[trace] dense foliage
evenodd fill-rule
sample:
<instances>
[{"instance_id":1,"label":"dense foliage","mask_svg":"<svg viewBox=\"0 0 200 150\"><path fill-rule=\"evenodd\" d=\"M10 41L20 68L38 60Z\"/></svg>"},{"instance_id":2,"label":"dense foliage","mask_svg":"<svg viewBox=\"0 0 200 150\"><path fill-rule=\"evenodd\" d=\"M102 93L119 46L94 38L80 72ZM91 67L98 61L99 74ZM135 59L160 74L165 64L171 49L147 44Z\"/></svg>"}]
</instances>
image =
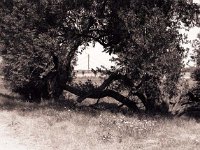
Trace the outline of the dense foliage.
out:
<instances>
[{"instance_id":1,"label":"dense foliage","mask_svg":"<svg viewBox=\"0 0 200 150\"><path fill-rule=\"evenodd\" d=\"M1 53L5 64L4 69L5 79L13 90L33 99L59 97L64 89L74 93L79 96L79 100L89 97L94 98L99 98L107 96L111 96L129 107L136 109L138 105L135 100L137 96L147 111L168 111L168 102L164 102L162 97L163 89L168 94L170 99L175 93L176 83L179 78L182 66L182 60L184 56L184 50L180 45L184 37L177 31L184 26L190 27L198 24L199 7L195 4L190 3L185 0L155 0L151 1L145 0L82 0L78 1L68 0L43 0L39 1L21 0L0 1L0 30L1 34L0 39L6 48ZM69 83L78 47L92 41L92 42L98 42L104 46L105 52L110 53L114 53L119 57L112 60L118 64L110 70L102 71L110 77L99 87L95 87L90 84L90 90L85 91L85 86L75 87L71 87ZM122 95L120 91L128 91L129 95Z\"/></svg>"},{"instance_id":2,"label":"dense foliage","mask_svg":"<svg viewBox=\"0 0 200 150\"><path fill-rule=\"evenodd\" d=\"M2 1L0 5L1 7L1 40L5 46L5 49L1 52L5 66L4 69L5 78L13 91L18 92L27 98L36 99L40 99L40 97L48 98L52 96L58 97L62 92L61 84L70 81L70 76L72 67L71 63L73 59L78 46L82 44L80 40L80 36L75 35L75 30L67 30L72 22L68 23L72 14L78 18L78 5L68 5L72 3L66 1L53 3L46 1L34 1L20 0L18 1ZM75 9L76 13L73 13L73 9ZM63 5L63 8L59 7Z\"/></svg>"}]
</instances>

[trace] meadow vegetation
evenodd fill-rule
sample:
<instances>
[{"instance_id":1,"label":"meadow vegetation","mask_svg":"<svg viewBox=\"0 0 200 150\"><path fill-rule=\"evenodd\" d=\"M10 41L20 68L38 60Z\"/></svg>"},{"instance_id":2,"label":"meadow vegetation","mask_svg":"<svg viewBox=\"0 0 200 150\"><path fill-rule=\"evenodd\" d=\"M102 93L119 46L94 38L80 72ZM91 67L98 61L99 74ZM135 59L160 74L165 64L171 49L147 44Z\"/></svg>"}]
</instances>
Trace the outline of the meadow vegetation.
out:
<instances>
[{"instance_id":1,"label":"meadow vegetation","mask_svg":"<svg viewBox=\"0 0 200 150\"><path fill-rule=\"evenodd\" d=\"M11 150L17 147L21 149L39 150L46 149L52 150L56 149L60 150L67 149L84 149L88 150L93 149L110 149L129 150L138 149L145 150L156 149L154 150L167 149L172 150L178 149L183 150L192 149L197 150L200 144L200 128L199 119L185 116L179 117L172 115L153 114L141 113L136 113L125 107L119 108L117 102L110 98L101 99L98 105L94 105L95 103L93 99L88 99L81 104L76 103L74 95L65 92L65 100L64 98L56 102L44 101L39 104L37 103L24 102L19 96L11 94L6 90L1 90L0 99L0 122L1 127L0 134L1 137L0 146ZM1 85L2 89L5 86Z\"/></svg>"},{"instance_id":2,"label":"meadow vegetation","mask_svg":"<svg viewBox=\"0 0 200 150\"><path fill-rule=\"evenodd\" d=\"M37 150L48 149L52 150L56 149L60 150L67 149L113 149L125 150L142 149L170 149L168 150L177 149L183 150L190 149L195 149L197 150L200 144L200 125L197 120L190 118L180 118L169 116L156 115L152 116L144 113L137 114L125 108L118 109L115 105L111 105L107 106L102 104L96 108L85 105L76 106L73 100L69 99L62 103L46 103L44 102L40 104L32 103L25 103L16 98L12 100L1 96L0 106L0 110L1 118L0 116L1 125L4 129L3 133L7 136L1 137L2 140L0 144L12 147L15 145L24 147L24 149ZM0 136L2 133L0 130ZM5 140L10 140L9 142Z\"/></svg>"}]
</instances>

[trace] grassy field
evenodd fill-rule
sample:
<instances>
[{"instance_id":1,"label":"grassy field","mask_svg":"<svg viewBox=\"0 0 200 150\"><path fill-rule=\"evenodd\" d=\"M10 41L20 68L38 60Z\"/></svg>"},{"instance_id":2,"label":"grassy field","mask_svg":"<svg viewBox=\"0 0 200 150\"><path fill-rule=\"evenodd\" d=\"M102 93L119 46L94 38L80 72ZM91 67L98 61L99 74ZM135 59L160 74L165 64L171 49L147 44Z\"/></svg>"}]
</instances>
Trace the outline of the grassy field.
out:
<instances>
[{"instance_id":1,"label":"grassy field","mask_svg":"<svg viewBox=\"0 0 200 150\"><path fill-rule=\"evenodd\" d=\"M175 149L184 150L193 149L199 149L200 143L200 124L193 119L175 118L160 116L151 117L144 114L135 114L125 109L118 111L114 109L109 111L108 108L100 109L95 109L88 106L74 106L73 102L71 102L60 104L34 104L18 102L17 100L8 100L7 98L1 97L0 110L0 150L14 150L18 149L23 150L45 150L43 149L54 150L56 149L61 150L117 150L132 150L136 149L147 150L154 150L166 149L170 150Z\"/></svg>"},{"instance_id":2,"label":"grassy field","mask_svg":"<svg viewBox=\"0 0 200 150\"><path fill-rule=\"evenodd\" d=\"M76 105L69 94L66 100L61 103L44 103L39 104L23 103L17 98L6 97L4 94L0 94L0 150L117 150L162 150L198 150L200 146L200 125L196 120L187 118L173 118L169 116L151 116L143 114L136 114L128 110L124 107L119 110L116 104L112 103L112 100L108 99L104 101L111 101L107 105L102 101L97 109L86 104L93 101L88 99L83 105ZM1 93L6 93L9 92L2 88Z\"/></svg>"}]
</instances>

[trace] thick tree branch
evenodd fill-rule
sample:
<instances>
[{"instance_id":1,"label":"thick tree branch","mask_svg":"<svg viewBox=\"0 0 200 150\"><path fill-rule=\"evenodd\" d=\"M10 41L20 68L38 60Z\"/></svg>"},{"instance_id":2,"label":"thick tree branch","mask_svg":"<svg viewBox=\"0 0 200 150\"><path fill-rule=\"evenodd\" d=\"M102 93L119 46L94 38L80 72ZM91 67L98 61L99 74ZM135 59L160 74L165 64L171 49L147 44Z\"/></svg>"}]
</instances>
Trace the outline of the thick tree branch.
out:
<instances>
[{"instance_id":1,"label":"thick tree branch","mask_svg":"<svg viewBox=\"0 0 200 150\"><path fill-rule=\"evenodd\" d=\"M133 96L137 96L142 102L146 109L148 106L147 99L144 94L143 94L139 92L135 92L134 94L133 92Z\"/></svg>"},{"instance_id":2,"label":"thick tree branch","mask_svg":"<svg viewBox=\"0 0 200 150\"><path fill-rule=\"evenodd\" d=\"M122 80L125 84L125 85L131 87L136 89L134 90L138 90L142 85L146 79L146 76L145 76L141 79L140 84L139 82L136 86L131 79L126 75L124 75L117 73L119 74L115 73L112 73L98 88L99 90L103 90L104 89L108 86L114 81L118 80Z\"/></svg>"},{"instance_id":3,"label":"thick tree branch","mask_svg":"<svg viewBox=\"0 0 200 150\"><path fill-rule=\"evenodd\" d=\"M86 92L79 89L75 87L69 86L71 85L66 85L65 88L65 90L69 91L69 92L74 94L80 97L84 97L85 98L78 101L81 102L85 99L88 98L94 98L94 99L98 98L111 97L125 105L129 108L135 110L135 111L139 111L139 110L135 102L134 102L117 92L112 90L103 90L95 89L89 92Z\"/></svg>"},{"instance_id":4,"label":"thick tree branch","mask_svg":"<svg viewBox=\"0 0 200 150\"><path fill-rule=\"evenodd\" d=\"M145 77L143 77L140 83L136 85L134 84L132 80L125 75L124 75L117 73L113 73L98 87L96 89L92 89L89 91L85 91L75 87L68 85L65 86L64 89L78 96L78 97L77 101L81 103L83 101L87 98L92 98L97 99L105 97L111 97L115 99L128 107L132 108L133 109L138 110L136 103L132 101L126 97L117 92L113 90L105 89L114 81L119 80L123 80L123 81L127 87L128 86L132 88L135 88L136 92L132 93L133 96L136 96L141 100L145 107L147 106L147 104L146 97L141 93L137 91L141 86L145 79Z\"/></svg>"}]
</instances>

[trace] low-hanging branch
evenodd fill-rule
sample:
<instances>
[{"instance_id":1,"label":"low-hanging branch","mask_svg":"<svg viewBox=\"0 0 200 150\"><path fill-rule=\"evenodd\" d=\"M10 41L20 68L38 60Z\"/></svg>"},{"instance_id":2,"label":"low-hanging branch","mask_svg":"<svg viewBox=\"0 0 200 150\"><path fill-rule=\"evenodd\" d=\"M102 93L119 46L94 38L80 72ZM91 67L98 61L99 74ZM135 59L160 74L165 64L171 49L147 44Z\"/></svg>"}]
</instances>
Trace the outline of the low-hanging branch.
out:
<instances>
[{"instance_id":1,"label":"low-hanging branch","mask_svg":"<svg viewBox=\"0 0 200 150\"><path fill-rule=\"evenodd\" d=\"M136 90L138 90L144 81L146 77L142 78L141 82L137 85L134 84L131 79L124 75L117 73L113 73L98 87L90 90L88 91L83 90L79 88L75 87L71 85L65 85L64 89L78 96L78 97L77 101L80 103L86 99L87 98L91 98L98 99L106 97L111 97L125 105L130 108L138 111L139 110L135 102L124 96L118 92L114 91L115 90L106 89L111 83L117 80L123 80L123 81L125 85L133 88ZM137 92L132 93L132 96L136 96L141 100L145 107L146 105L146 100L145 96L141 93Z\"/></svg>"},{"instance_id":2,"label":"low-hanging branch","mask_svg":"<svg viewBox=\"0 0 200 150\"><path fill-rule=\"evenodd\" d=\"M66 85L65 88L65 90L69 91L69 92L74 94L82 98L78 100L78 102L82 102L84 99L89 98L94 98L94 99L107 97L111 97L125 105L129 108L135 110L135 111L139 111L139 110L135 102L131 100L117 92L113 90L108 90L110 89L104 90L94 89L88 92L84 91L81 90L75 87L68 85Z\"/></svg>"},{"instance_id":3,"label":"low-hanging branch","mask_svg":"<svg viewBox=\"0 0 200 150\"><path fill-rule=\"evenodd\" d=\"M114 81L118 80L122 80L126 86L131 87L136 89L134 90L138 90L142 85L146 78L146 76L145 76L142 78L140 83L136 85L135 85L131 79L126 75L123 75L119 73L112 73L98 88L98 89L102 89L101 90L106 88L107 87Z\"/></svg>"}]
</instances>

